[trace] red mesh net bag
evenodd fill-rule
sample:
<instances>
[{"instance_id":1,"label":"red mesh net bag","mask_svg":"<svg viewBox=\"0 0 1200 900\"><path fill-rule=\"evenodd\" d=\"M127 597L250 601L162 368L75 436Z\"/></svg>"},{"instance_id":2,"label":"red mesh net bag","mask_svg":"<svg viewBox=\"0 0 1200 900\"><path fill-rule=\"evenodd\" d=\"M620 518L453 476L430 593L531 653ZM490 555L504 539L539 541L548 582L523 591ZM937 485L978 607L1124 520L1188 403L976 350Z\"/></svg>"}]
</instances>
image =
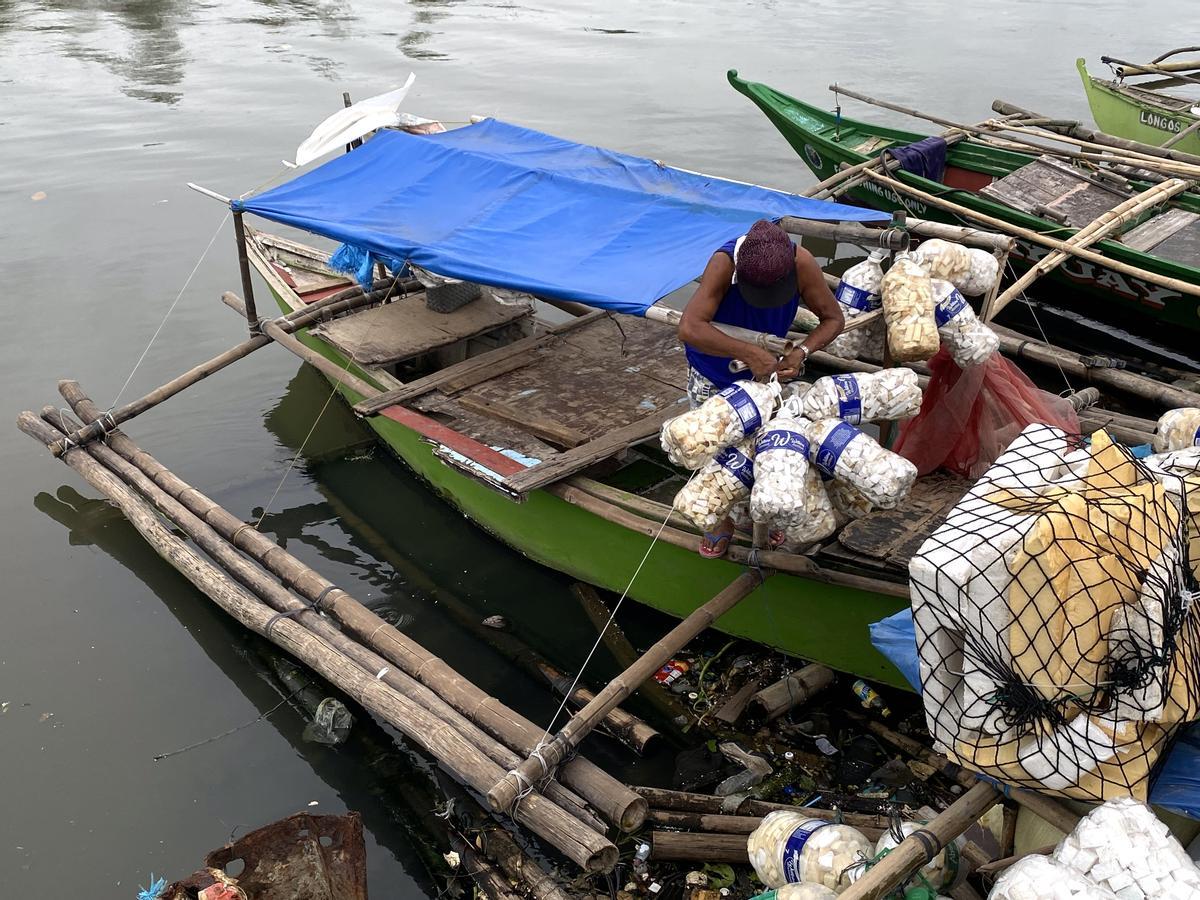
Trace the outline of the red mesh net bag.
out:
<instances>
[{"instance_id":1,"label":"red mesh net bag","mask_svg":"<svg viewBox=\"0 0 1200 900\"><path fill-rule=\"evenodd\" d=\"M920 413L901 426L894 451L914 463L922 476L941 468L974 480L981 476L1028 424L1043 423L1058 427L1069 434L1079 434L1078 416L1069 401L1039 389L1011 362L996 352L983 364L961 370L944 347L928 362L933 375L925 391Z\"/></svg>"}]
</instances>

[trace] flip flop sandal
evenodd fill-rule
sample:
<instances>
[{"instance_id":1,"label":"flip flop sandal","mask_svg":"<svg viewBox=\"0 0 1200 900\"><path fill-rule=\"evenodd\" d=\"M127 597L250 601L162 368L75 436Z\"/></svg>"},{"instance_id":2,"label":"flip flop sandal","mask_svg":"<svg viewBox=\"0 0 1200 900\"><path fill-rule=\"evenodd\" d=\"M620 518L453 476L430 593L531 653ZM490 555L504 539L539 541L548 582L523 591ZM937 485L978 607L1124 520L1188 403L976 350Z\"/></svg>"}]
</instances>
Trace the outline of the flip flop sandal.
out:
<instances>
[{"instance_id":1,"label":"flip flop sandal","mask_svg":"<svg viewBox=\"0 0 1200 900\"><path fill-rule=\"evenodd\" d=\"M704 532L704 539L712 545L708 550L702 542L699 548L699 552L702 557L711 559L722 558L727 552L732 536L732 532Z\"/></svg>"}]
</instances>

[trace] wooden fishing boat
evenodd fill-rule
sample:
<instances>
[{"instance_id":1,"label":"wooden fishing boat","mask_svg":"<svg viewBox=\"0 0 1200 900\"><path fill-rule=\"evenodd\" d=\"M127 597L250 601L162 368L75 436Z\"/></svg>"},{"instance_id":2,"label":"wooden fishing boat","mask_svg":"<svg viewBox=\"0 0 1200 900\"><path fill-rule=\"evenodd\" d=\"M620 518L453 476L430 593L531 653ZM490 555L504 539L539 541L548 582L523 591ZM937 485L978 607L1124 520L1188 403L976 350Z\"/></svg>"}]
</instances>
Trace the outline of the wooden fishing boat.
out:
<instances>
[{"instance_id":1,"label":"wooden fishing boat","mask_svg":"<svg viewBox=\"0 0 1200 900\"><path fill-rule=\"evenodd\" d=\"M1184 63L1167 63L1166 58L1175 54L1169 53L1150 64L1153 70L1119 68L1118 78L1108 79L1089 74L1084 58L1076 59L1076 67L1082 81L1093 117L1100 129L1111 134L1158 146L1168 145L1193 154L1200 154L1200 131L1196 128L1200 117L1200 100L1168 93L1166 88L1184 86L1189 83L1172 74L1190 71L1194 75L1200 71L1200 62ZM1138 83L1125 80L1140 74L1151 76L1153 81ZM1179 69L1179 65L1188 65L1191 69ZM1165 78L1155 70L1169 73Z\"/></svg>"},{"instance_id":2,"label":"wooden fishing boat","mask_svg":"<svg viewBox=\"0 0 1200 900\"><path fill-rule=\"evenodd\" d=\"M628 586L631 598L680 618L735 579L749 558L749 535L740 535L726 560L707 560L698 555L699 534L674 515L640 568L651 538L668 518L672 496L685 480L646 439L655 437L662 420L685 409L686 366L673 329L656 322L605 312L588 312L549 326L534 320L531 308L502 306L485 294L453 314L429 313L421 293L308 331L300 339L340 368L346 368L383 391L402 390L398 403L364 420L391 452L469 519L527 557L579 579L621 594ZM804 556L766 551L760 561L783 570L717 621L722 631L899 687L907 687L901 676L869 643L868 625L908 606L907 559L967 485L947 476L925 481L904 510L873 514ZM326 266L327 253L247 229L250 260L286 314L350 284ZM590 456L595 464L531 490L519 491L532 460L559 461L565 473ZM341 384L339 392L353 406L366 398ZM434 358L462 360L439 368Z\"/></svg>"},{"instance_id":3,"label":"wooden fishing boat","mask_svg":"<svg viewBox=\"0 0 1200 900\"><path fill-rule=\"evenodd\" d=\"M1148 188L1151 182L1130 178L1123 183L1018 147L1004 147L968 137L949 146L945 175L941 183L904 171L893 171L888 179L867 179L848 190L848 197L871 207L963 224L984 221L999 231L1002 227L1066 241L1102 214ZM1049 273L1050 279L1086 294L1089 314L1099 316L1095 301L1103 302L1109 315L1139 323L1144 331L1148 322L1200 331L1200 196L1189 190L1172 198L1165 210L1152 209L1123 224L1119 233L1094 244L1086 258L1075 256ZM729 83L758 106L817 177L827 180L847 167L863 165L887 149L912 144L927 135L860 122L801 101L761 83L746 81L730 70ZM1048 245L1021 235L1010 260L1019 272L1046 258L1051 251ZM1163 286L1175 282L1185 290Z\"/></svg>"}]
</instances>

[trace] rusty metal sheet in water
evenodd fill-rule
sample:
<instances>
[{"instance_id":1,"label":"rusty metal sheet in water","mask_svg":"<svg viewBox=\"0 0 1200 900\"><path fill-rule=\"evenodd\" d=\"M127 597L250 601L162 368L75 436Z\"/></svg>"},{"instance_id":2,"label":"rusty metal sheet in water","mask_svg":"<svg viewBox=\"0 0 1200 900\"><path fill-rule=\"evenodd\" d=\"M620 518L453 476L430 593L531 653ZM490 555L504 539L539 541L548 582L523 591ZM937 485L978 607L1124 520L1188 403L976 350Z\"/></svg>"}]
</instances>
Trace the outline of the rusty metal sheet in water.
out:
<instances>
[{"instance_id":1,"label":"rusty metal sheet in water","mask_svg":"<svg viewBox=\"0 0 1200 900\"><path fill-rule=\"evenodd\" d=\"M301 812L263 827L207 854L204 869L169 887L162 895L170 898L196 896L196 892L216 883L220 874L225 872L228 881L242 890L248 900L367 900L365 853L361 819L358 813L350 812L342 816L309 814Z\"/></svg>"}]
</instances>

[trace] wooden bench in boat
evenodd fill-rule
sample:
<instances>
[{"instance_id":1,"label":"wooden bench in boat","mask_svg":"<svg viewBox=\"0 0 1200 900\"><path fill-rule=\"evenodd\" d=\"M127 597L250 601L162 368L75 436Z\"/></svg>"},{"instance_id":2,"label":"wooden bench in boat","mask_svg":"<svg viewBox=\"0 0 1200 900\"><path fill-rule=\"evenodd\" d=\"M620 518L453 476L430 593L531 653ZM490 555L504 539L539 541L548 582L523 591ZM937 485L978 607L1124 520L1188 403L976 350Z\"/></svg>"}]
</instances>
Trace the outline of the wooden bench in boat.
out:
<instances>
[{"instance_id":1,"label":"wooden bench in boat","mask_svg":"<svg viewBox=\"0 0 1200 900\"><path fill-rule=\"evenodd\" d=\"M428 308L423 294L408 296L382 306L324 323L312 329L312 333L327 341L358 364L364 366L387 366L482 335L531 317L533 308L528 305L507 305L496 302L485 288L479 298L450 313L437 312Z\"/></svg>"}]
</instances>

